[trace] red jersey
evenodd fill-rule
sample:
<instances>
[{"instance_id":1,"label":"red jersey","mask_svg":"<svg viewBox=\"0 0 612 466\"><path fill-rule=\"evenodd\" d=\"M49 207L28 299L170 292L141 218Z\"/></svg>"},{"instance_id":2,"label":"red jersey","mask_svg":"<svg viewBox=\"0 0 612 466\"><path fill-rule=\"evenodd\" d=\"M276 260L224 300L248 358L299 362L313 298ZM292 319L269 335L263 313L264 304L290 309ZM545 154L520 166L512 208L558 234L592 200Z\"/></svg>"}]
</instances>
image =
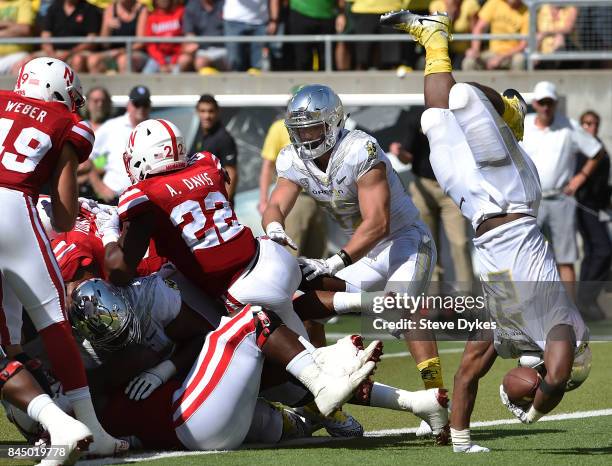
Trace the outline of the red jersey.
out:
<instances>
[{"instance_id":1,"label":"red jersey","mask_svg":"<svg viewBox=\"0 0 612 466\"><path fill-rule=\"evenodd\" d=\"M97 231L93 215L87 215L79 214L74 228L69 232L59 234L52 242L52 248L60 269L64 282L74 281L77 270L81 267L94 266L96 271L96 277L108 280L104 267L105 248L101 238ZM152 241L146 255L137 267L137 276L147 276L157 271L168 261L157 253Z\"/></svg>"},{"instance_id":2,"label":"red jersey","mask_svg":"<svg viewBox=\"0 0 612 466\"><path fill-rule=\"evenodd\" d=\"M122 221L129 221L141 215L149 215L154 218L155 226L153 237L158 253L170 260L187 277L212 297L219 297L240 274L256 254L256 241L250 229L240 224L228 200L225 185L225 174L218 159L210 153L199 153L194 156L194 162L184 169L143 180L125 191L119 199L119 216Z\"/></svg>"},{"instance_id":3,"label":"red jersey","mask_svg":"<svg viewBox=\"0 0 612 466\"><path fill-rule=\"evenodd\" d=\"M183 36L182 18L184 10L184 6L178 6L169 12L161 9L155 9L148 15L145 27L145 36L172 37L176 37ZM182 47L182 43L147 43L146 48L148 54L161 65L169 63L176 64L180 55ZM170 58L168 63L165 58Z\"/></svg>"},{"instance_id":4,"label":"red jersey","mask_svg":"<svg viewBox=\"0 0 612 466\"><path fill-rule=\"evenodd\" d=\"M51 178L65 142L69 141L74 145L80 163L86 160L91 152L94 140L94 134L88 123L81 121L78 115L71 112L61 102L48 102L21 96L11 91L0 91L0 186L20 191L32 196L36 197L45 183Z\"/></svg>"}]
</instances>

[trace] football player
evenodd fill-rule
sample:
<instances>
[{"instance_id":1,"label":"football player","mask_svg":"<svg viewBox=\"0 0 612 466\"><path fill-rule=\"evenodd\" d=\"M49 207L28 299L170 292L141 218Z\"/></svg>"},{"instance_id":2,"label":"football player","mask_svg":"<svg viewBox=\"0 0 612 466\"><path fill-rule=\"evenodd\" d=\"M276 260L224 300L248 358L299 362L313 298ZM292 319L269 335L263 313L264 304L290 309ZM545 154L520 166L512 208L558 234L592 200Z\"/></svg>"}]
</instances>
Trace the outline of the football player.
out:
<instances>
[{"instance_id":1,"label":"football player","mask_svg":"<svg viewBox=\"0 0 612 466\"><path fill-rule=\"evenodd\" d=\"M471 443L469 424L478 388L478 380L488 372L496 357L521 357L521 364L531 358L531 365L538 366L543 376L532 404L524 408L510 402L502 387L499 392L504 404L522 423L533 423L557 406L566 390L574 388L584 381L590 367L590 351L588 347L588 329L561 284L551 249L537 226L536 219L541 192L536 168L516 142L522 139L525 104L518 91L508 90L501 95L486 86L455 82L448 53L450 20L446 14L423 16L400 10L383 15L380 22L410 33L426 50L424 89L426 110L420 122L431 146L430 160L438 182L459 207L475 230L474 249L482 268L481 278L488 301L490 317L496 326L492 336L490 331L468 340L454 383L451 418L451 432L454 452L481 452L490 450Z\"/></svg>"},{"instance_id":2,"label":"football player","mask_svg":"<svg viewBox=\"0 0 612 466\"><path fill-rule=\"evenodd\" d=\"M405 191L390 162L374 138L361 131L343 129L345 116L341 101L333 90L324 85L309 85L300 89L289 101L285 122L292 143L280 152L276 164L278 179L262 218L262 224L268 236L280 244L292 246L293 242L285 233L283 223L302 189L322 205L350 238L349 242L336 254L327 259L300 258L306 280L311 281L320 276L334 276L346 282L345 288L333 296L334 308L342 312L342 308L353 307L359 291L389 291L417 295L424 292L429 282L436 259L435 245L425 224L420 220L418 211ZM420 371L426 388L443 387L442 373L435 340L431 332L416 331L406 334L408 345Z\"/></svg>"},{"instance_id":3,"label":"football player","mask_svg":"<svg viewBox=\"0 0 612 466\"><path fill-rule=\"evenodd\" d=\"M88 280L74 290L71 318L77 331L95 347L117 353L129 343L140 342L150 348L150 342L138 336L150 322L142 318L143 313L130 305L134 301L127 292L130 288L119 289L100 280ZM411 412L424 419L438 431L446 424L446 395L444 390L435 389L410 392L367 380L361 384L355 402L371 406ZM247 393L252 393L251 384L259 385L259 372L244 375L240 370L249 371L250 364L240 359L248 358L248 348L235 354L235 362L228 362L225 371L235 374L228 380L219 384L208 396L217 398L201 408L203 413L208 413L192 423L189 429L205 430L224 427L213 427L220 422L227 422L227 416L242 407L232 395L237 389L236 384L249 383L244 389ZM341 377L348 375L365 360L378 361L382 344L374 341L365 351L360 336L344 337L332 346L320 348L311 347L305 340L300 340L316 365L326 374ZM126 400L123 394L116 397L107 412L112 426L110 430L118 435L135 435L149 447L180 447L173 444L152 445L151 425L147 420L134 416L143 409ZM287 437L287 429L283 425L285 420L304 424L298 416L288 417L289 410L280 411L262 401L258 401L252 415L248 440L273 443ZM153 406L145 400L151 397L155 398L154 404L160 401L158 390L167 395L168 367L174 369L177 365L171 364L165 355L160 362L144 371L129 383L125 392L128 398L135 401L144 401L147 410L153 410ZM214 358L207 359L200 356L198 363L206 365L225 364L222 356L218 364ZM151 307L150 320L160 320L160 315ZM126 423L126 412L133 413L134 421ZM269 311L260 311L266 313L273 324L276 317ZM304 425L301 430L302 436L310 433ZM264 354L275 360L264 345ZM267 390L260 390L258 395L267 397ZM208 426L197 427L205 418ZM250 399L245 399L246 407L251 408ZM176 385L171 380L169 389L176 389ZM170 359L174 361L179 356L175 352ZM196 448L181 441L183 447ZM122 359L130 359L128 355L121 353ZM171 440L176 438L171 434L164 437ZM287 334L284 338L290 340L294 338ZM251 357L255 356L256 351L253 347ZM206 448L215 448L210 442ZM207 338L214 339L214 332ZM169 407L163 406L162 413ZM223 371L218 365L216 371ZM222 326L228 319L224 318ZM222 395L227 392L228 398Z\"/></svg>"},{"instance_id":4,"label":"football player","mask_svg":"<svg viewBox=\"0 0 612 466\"><path fill-rule=\"evenodd\" d=\"M8 301L21 303L31 318L44 343L55 372L63 384L74 406L76 417L89 427L94 437L90 452L99 455L111 455L118 451L127 449L128 445L109 436L100 425L93 408L84 369L66 317L64 286L47 237L43 231L35 205L42 186L49 182L52 202L53 226L58 232L72 229L78 209L76 177L76 165L86 160L91 150L94 136L90 127L79 119L75 110L84 103L79 77L67 64L54 58L42 57L30 61L21 68L13 91L0 91L0 196L4 214L0 219L0 252L1 292ZM21 319L21 306L12 305L0 310L2 325L0 336L3 345L20 344L20 326L13 324Z\"/></svg>"},{"instance_id":5,"label":"football player","mask_svg":"<svg viewBox=\"0 0 612 466\"><path fill-rule=\"evenodd\" d=\"M8 359L0 348L0 395L3 402L10 403L30 416L35 421L41 423L50 434L53 451L44 459L43 464L49 466L74 464L82 452L87 450L93 439L91 432L85 425L64 413L42 389L23 364L18 361Z\"/></svg>"}]
</instances>

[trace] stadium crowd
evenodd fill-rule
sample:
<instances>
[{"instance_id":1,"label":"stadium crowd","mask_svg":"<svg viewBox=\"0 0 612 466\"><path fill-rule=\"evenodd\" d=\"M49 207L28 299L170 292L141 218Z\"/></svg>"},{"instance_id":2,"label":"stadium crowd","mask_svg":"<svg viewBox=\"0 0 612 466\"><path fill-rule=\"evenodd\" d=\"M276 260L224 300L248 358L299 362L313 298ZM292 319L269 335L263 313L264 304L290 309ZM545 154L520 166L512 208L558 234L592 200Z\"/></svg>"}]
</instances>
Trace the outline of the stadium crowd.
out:
<instances>
[{"instance_id":1,"label":"stadium crowd","mask_svg":"<svg viewBox=\"0 0 612 466\"><path fill-rule=\"evenodd\" d=\"M154 37L258 36L282 34L357 34L394 33L393 29L380 25L377 18L384 12L404 8L420 13L446 11L452 20L454 33L528 34L529 8L520 0L181 0L1 0L0 5L0 38L39 37L46 39L69 37ZM127 54L125 42L102 44L83 41L78 43L55 43L49 39L39 47L7 43L0 45L0 74L15 73L27 60L37 56L52 56L66 61L78 72L109 73L130 70L146 73L198 71L205 74L219 71L322 70L325 60L323 43L203 42L133 43L131 53ZM612 44L612 6L581 7L544 4L537 11L537 50L544 54L559 51L586 50L608 50ZM335 44L333 61L336 70L396 69L422 69L424 62L424 50L416 42L342 42ZM456 69L525 69L527 40L492 40L486 46L479 40L453 42L450 53ZM536 65L543 68L567 66L607 66L607 62L593 63L542 61Z\"/></svg>"}]
</instances>

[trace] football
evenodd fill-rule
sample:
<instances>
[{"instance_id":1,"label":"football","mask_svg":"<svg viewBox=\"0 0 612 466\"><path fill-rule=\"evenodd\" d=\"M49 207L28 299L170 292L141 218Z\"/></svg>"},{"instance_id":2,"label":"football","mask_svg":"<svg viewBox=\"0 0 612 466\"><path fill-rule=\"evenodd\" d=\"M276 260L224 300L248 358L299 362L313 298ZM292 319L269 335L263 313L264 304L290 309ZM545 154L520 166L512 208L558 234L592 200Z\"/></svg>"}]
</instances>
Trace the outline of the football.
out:
<instances>
[{"instance_id":1,"label":"football","mask_svg":"<svg viewBox=\"0 0 612 466\"><path fill-rule=\"evenodd\" d=\"M516 367L507 372L503 379L503 387L510 401L519 406L524 406L532 403L537 389L541 381L541 377L535 369L527 367Z\"/></svg>"}]
</instances>

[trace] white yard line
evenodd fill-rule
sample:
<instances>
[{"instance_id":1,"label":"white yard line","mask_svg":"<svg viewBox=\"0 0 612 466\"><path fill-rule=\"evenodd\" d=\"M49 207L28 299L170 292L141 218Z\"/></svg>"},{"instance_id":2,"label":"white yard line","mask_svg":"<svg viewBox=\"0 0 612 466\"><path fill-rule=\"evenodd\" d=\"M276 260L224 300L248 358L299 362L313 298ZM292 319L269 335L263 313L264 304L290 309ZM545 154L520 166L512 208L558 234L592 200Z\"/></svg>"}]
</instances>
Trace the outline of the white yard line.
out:
<instances>
[{"instance_id":1,"label":"white yard line","mask_svg":"<svg viewBox=\"0 0 612 466\"><path fill-rule=\"evenodd\" d=\"M141 462L160 459L209 454L231 453L225 450L220 451L158 452L151 452L132 455L121 458L108 458L96 460L83 461L79 463L85 466L97 466L124 463ZM612 416L612 409L603 409L601 410L583 411L557 414L542 417L538 422L557 421L573 419L578 419L607 416ZM336 441L348 441L356 439L348 439L328 437L311 437L280 443L282 447L296 446L297 447L316 444L323 444ZM365 437L376 437L397 436L405 434L415 433L418 428L404 428L402 429L389 429L366 432ZM516 419L501 419L497 420L473 422L470 427L486 427L521 423ZM266 446L250 445L247 449L270 448L275 448L268 445Z\"/></svg>"}]
</instances>

